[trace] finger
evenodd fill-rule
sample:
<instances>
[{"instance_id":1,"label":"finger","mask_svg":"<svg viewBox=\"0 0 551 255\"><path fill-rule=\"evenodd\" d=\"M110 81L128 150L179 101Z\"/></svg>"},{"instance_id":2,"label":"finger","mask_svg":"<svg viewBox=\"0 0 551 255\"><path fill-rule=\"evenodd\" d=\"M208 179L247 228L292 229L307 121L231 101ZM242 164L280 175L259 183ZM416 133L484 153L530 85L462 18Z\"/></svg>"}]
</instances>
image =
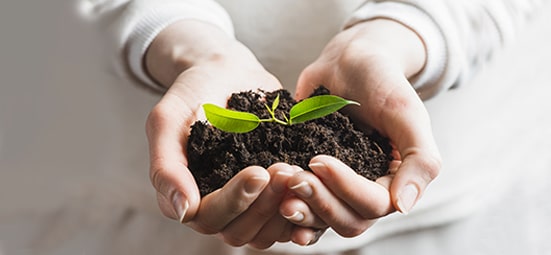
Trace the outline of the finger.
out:
<instances>
[{"instance_id":1,"label":"finger","mask_svg":"<svg viewBox=\"0 0 551 255\"><path fill-rule=\"evenodd\" d=\"M390 95L384 100L383 109L380 116L385 116L383 128L389 137L395 144L400 155L401 164L398 167L391 185L390 190L393 203L396 209L403 213L407 214L413 207L422 195L424 191L429 184L438 174L441 167L441 161L438 149L432 134L432 130L429 116L422 102L408 83L404 82L403 86L399 87Z\"/></svg>"},{"instance_id":2,"label":"finger","mask_svg":"<svg viewBox=\"0 0 551 255\"><path fill-rule=\"evenodd\" d=\"M389 166L388 173L393 175L394 174L398 171L399 167L401 164L402 163L401 160L396 160L396 158L390 162Z\"/></svg>"},{"instance_id":3,"label":"finger","mask_svg":"<svg viewBox=\"0 0 551 255\"><path fill-rule=\"evenodd\" d=\"M149 143L150 161L150 179L154 187L158 193L157 197L161 210L165 216L184 222L193 218L199 206L200 200L200 196L194 178L187 167L187 160L184 154L189 124L189 119L181 115L174 113L183 111L185 116L191 115L191 112L187 112L179 100L175 100L170 96L165 96L154 108L151 112L148 117L146 128Z\"/></svg>"},{"instance_id":4,"label":"finger","mask_svg":"<svg viewBox=\"0 0 551 255\"><path fill-rule=\"evenodd\" d=\"M267 170L271 177L269 188L264 189L260 195L248 209L238 216L229 224L223 229L222 233L226 242L231 245L236 246L244 245L252 240L270 219L277 215L277 210L279 205L286 193L286 185L288 180L296 170L292 166L282 163L278 163L269 167ZM271 230L276 232L281 230L276 229ZM279 233L275 235L279 236Z\"/></svg>"},{"instance_id":5,"label":"finger","mask_svg":"<svg viewBox=\"0 0 551 255\"><path fill-rule=\"evenodd\" d=\"M281 234L280 235L277 240L279 242L287 242L291 241L291 240L293 229L297 226L286 220L285 221L285 227Z\"/></svg>"},{"instance_id":6,"label":"finger","mask_svg":"<svg viewBox=\"0 0 551 255\"><path fill-rule=\"evenodd\" d=\"M440 158L434 154L428 154L415 149L412 149L407 151L403 158L402 162L397 170L390 187L390 191L392 195L393 202L397 210L405 214L409 213L409 212L420 198L428 185L438 174L440 167Z\"/></svg>"},{"instance_id":7,"label":"finger","mask_svg":"<svg viewBox=\"0 0 551 255\"><path fill-rule=\"evenodd\" d=\"M400 155L401 163L397 170L390 188L390 194L394 207L403 213L408 213L419 199L429 183L437 176L440 169L440 156L432 134L430 119L423 103L406 78L402 76L392 76L379 85L366 93L364 98L359 99L360 103L371 107L370 113L366 113L356 110L350 114L353 118L363 120L374 127L393 142ZM370 100L376 103L369 104Z\"/></svg>"},{"instance_id":8,"label":"finger","mask_svg":"<svg viewBox=\"0 0 551 255\"><path fill-rule=\"evenodd\" d=\"M194 220L188 224L200 233L211 234L218 233L223 229L232 221L248 209L259 196L264 189L268 184L270 180L270 176L264 167L252 166L242 170L221 188L203 197L198 211Z\"/></svg>"},{"instance_id":9,"label":"finger","mask_svg":"<svg viewBox=\"0 0 551 255\"><path fill-rule=\"evenodd\" d=\"M157 202L160 209L164 216L178 221L181 223L183 223L180 219L178 215L180 215L180 213L176 212L173 205L173 202L165 196L159 192L156 192ZM188 207L189 209L189 204L184 204L182 205L186 207L182 207L181 211L181 215L185 215L187 210ZM187 201L183 202L186 203Z\"/></svg>"},{"instance_id":10,"label":"finger","mask_svg":"<svg viewBox=\"0 0 551 255\"><path fill-rule=\"evenodd\" d=\"M369 180L358 174L353 170L341 161L333 157L322 155L313 158L310 162L309 166L316 175L332 193L342 200L364 219L373 219L384 216L394 211L389 192L385 187L375 182Z\"/></svg>"},{"instance_id":11,"label":"finger","mask_svg":"<svg viewBox=\"0 0 551 255\"><path fill-rule=\"evenodd\" d=\"M385 188L385 189L390 190L390 188L392 181L394 177L394 174L390 174L381 177L376 180L376 184L377 183Z\"/></svg>"},{"instance_id":12,"label":"finger","mask_svg":"<svg viewBox=\"0 0 551 255\"><path fill-rule=\"evenodd\" d=\"M290 196L283 200L283 202L281 203L279 211L282 216L289 221L295 224L303 227L322 228L327 227L326 223L314 213L304 201L294 196Z\"/></svg>"},{"instance_id":13,"label":"finger","mask_svg":"<svg viewBox=\"0 0 551 255\"><path fill-rule=\"evenodd\" d=\"M290 191L305 202L306 202L313 213L315 214L342 236L347 237L353 237L362 233L373 224L371 220L364 219L345 203L334 195L312 172L304 171L294 175L289 182Z\"/></svg>"},{"instance_id":14,"label":"finger","mask_svg":"<svg viewBox=\"0 0 551 255\"><path fill-rule=\"evenodd\" d=\"M295 227L292 234L292 239L293 243L304 246L312 245L316 243L326 231L326 229L316 229L301 227Z\"/></svg>"},{"instance_id":15,"label":"finger","mask_svg":"<svg viewBox=\"0 0 551 255\"><path fill-rule=\"evenodd\" d=\"M283 240L287 240L287 241L291 239L291 231L287 231L292 229L292 223L288 221L276 213L263 227L258 233L251 241L249 244L251 246L258 249L266 249L273 245L276 241Z\"/></svg>"},{"instance_id":16,"label":"finger","mask_svg":"<svg viewBox=\"0 0 551 255\"><path fill-rule=\"evenodd\" d=\"M302 71L298 79L296 88L295 97L298 100L303 99L307 97L317 88L321 85L328 85L323 81L327 80L323 77L326 75L326 72L320 72L319 69L320 67L315 63L311 64Z\"/></svg>"}]
</instances>

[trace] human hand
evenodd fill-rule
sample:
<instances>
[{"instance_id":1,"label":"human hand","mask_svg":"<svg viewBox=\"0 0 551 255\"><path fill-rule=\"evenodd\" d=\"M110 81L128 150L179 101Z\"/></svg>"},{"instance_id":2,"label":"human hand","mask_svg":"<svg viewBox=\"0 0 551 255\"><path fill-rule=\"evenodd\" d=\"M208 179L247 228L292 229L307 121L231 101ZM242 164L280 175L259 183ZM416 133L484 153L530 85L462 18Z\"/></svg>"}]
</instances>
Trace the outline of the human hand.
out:
<instances>
[{"instance_id":1,"label":"human hand","mask_svg":"<svg viewBox=\"0 0 551 255\"><path fill-rule=\"evenodd\" d=\"M440 167L440 155L432 135L429 116L421 100L407 80L422 69L425 61L425 51L422 41L412 30L392 20L378 19L358 24L339 33L327 46L318 59L310 65L302 72L297 85L297 98L305 98L316 86L323 85L329 88L332 93L342 97L360 102L361 107L349 109L349 114L360 126L374 128L382 134L390 139L396 149L396 161L389 176L379 178L376 182L370 182L355 174L346 165L328 157L318 157L313 159L310 166L315 175L306 172L298 174L289 181L290 188L295 191L299 199L290 199L280 207L282 215L290 215L303 209L305 216L303 221L294 223L306 226L318 227L328 225L344 236L356 236L373 224L373 220L392 212L396 209L404 213L408 213L421 196L426 187L438 174Z\"/></svg>"},{"instance_id":2,"label":"human hand","mask_svg":"<svg viewBox=\"0 0 551 255\"><path fill-rule=\"evenodd\" d=\"M204 234L216 234L227 243L234 246L247 244L259 248L267 248L277 241L285 242L290 240L303 245L314 235L312 230L295 226L278 214L277 209L286 192L286 183L296 168L283 164L277 164L266 169L254 166L242 170L223 187L201 198L195 181L187 166L186 147L191 124L198 119L204 119L201 110L201 105L207 102L219 105L225 105L229 96L234 92L261 89L271 91L281 88L279 81L262 67L248 49L238 42L230 38L213 26L195 21L182 21L168 27L159 34L148 50L146 57L146 66L152 77L168 89L160 101L153 109L148 117L146 126L150 155L150 178L157 192L157 197L160 209L165 216L179 221ZM298 234L292 235L294 228Z\"/></svg>"}]
</instances>

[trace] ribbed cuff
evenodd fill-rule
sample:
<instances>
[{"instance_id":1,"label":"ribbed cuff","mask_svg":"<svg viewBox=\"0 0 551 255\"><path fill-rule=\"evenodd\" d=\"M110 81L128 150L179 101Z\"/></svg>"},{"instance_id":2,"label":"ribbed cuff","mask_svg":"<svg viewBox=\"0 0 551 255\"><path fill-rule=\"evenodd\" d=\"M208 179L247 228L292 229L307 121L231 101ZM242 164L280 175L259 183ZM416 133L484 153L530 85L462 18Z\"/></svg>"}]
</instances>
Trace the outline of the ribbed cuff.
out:
<instances>
[{"instance_id":1,"label":"ribbed cuff","mask_svg":"<svg viewBox=\"0 0 551 255\"><path fill-rule=\"evenodd\" d=\"M422 10L413 5L397 2L383 2L379 3L369 2L355 11L351 17L345 24L345 28L361 22L378 18L384 18L394 20L402 24L416 32L423 42L426 52L426 61L422 70L410 80L419 95L423 99L430 98L442 89L441 78L444 74L446 67L448 58L446 45L444 37L438 26L430 16Z\"/></svg>"},{"instance_id":2,"label":"ribbed cuff","mask_svg":"<svg viewBox=\"0 0 551 255\"><path fill-rule=\"evenodd\" d=\"M144 61L145 53L152 42L161 31L170 25L178 21L188 19L197 20L212 24L220 28L234 38L234 32L230 17L220 6L218 10L205 9L204 6L198 6L182 3L183 4L162 5L158 8L152 9L143 15L135 25L131 32L127 42L127 59L130 70L139 80L156 91L164 91L165 89L154 81L148 74L145 68Z\"/></svg>"}]
</instances>

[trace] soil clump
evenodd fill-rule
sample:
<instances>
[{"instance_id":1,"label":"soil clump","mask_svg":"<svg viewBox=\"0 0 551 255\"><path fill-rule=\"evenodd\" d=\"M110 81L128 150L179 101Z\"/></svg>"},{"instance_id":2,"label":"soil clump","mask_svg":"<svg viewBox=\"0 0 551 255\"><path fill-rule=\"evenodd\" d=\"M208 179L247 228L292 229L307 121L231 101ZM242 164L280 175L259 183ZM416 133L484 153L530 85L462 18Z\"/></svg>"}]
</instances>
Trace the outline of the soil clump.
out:
<instances>
[{"instance_id":1,"label":"soil clump","mask_svg":"<svg viewBox=\"0 0 551 255\"><path fill-rule=\"evenodd\" d=\"M387 174L390 163L393 159L391 155L392 149L388 139L375 132L368 134L363 132L353 124L349 117L339 112L335 112L325 117L289 126L273 123L261 123L259 127L250 132L238 134L225 132L213 127L204 121L198 121L193 124L187 146L187 154L189 161L189 167L197 182L202 197L203 196L221 187L230 179L241 170L252 165L257 165L266 168L277 162L283 162L309 170L308 165L310 160L316 155L323 154L333 156L344 162L359 174L371 180L376 179ZM280 98L279 106L276 110L276 116L281 119L285 119L284 115L288 114L291 108L296 102L285 89L271 92L242 92L233 94L228 102L228 109L253 113L262 118L271 118L265 105L271 105L278 94ZM311 96L329 94L327 89L320 87Z\"/></svg>"}]
</instances>

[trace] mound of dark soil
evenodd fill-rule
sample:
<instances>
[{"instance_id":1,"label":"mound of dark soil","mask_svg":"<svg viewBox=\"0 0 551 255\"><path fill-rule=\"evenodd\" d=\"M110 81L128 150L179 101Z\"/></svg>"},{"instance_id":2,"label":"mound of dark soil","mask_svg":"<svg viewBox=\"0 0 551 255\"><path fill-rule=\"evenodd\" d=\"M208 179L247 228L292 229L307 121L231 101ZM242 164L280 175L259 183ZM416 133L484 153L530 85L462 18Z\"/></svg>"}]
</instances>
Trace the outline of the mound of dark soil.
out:
<instances>
[{"instance_id":1,"label":"mound of dark soil","mask_svg":"<svg viewBox=\"0 0 551 255\"><path fill-rule=\"evenodd\" d=\"M356 128L347 116L337 112L325 117L290 126L273 123L261 123L258 128L248 133L240 134L224 132L211 126L207 122L197 121L192 127L187 146L188 150L189 168L195 177L202 196L207 194L221 187L238 172L248 166L255 165L266 167L278 162L285 162L292 165L297 165L308 171L308 164L312 157L320 154L331 155L342 161L363 176L371 180L387 174L389 164L392 159L389 141L375 132L368 135ZM271 105L276 96L280 94L280 103L275 115L282 120L296 102L286 89L262 94L253 92L244 92L233 94L228 103L228 108L235 110L253 113L262 118L271 118L264 104ZM326 88L320 88L312 95L329 94Z\"/></svg>"}]
</instances>

